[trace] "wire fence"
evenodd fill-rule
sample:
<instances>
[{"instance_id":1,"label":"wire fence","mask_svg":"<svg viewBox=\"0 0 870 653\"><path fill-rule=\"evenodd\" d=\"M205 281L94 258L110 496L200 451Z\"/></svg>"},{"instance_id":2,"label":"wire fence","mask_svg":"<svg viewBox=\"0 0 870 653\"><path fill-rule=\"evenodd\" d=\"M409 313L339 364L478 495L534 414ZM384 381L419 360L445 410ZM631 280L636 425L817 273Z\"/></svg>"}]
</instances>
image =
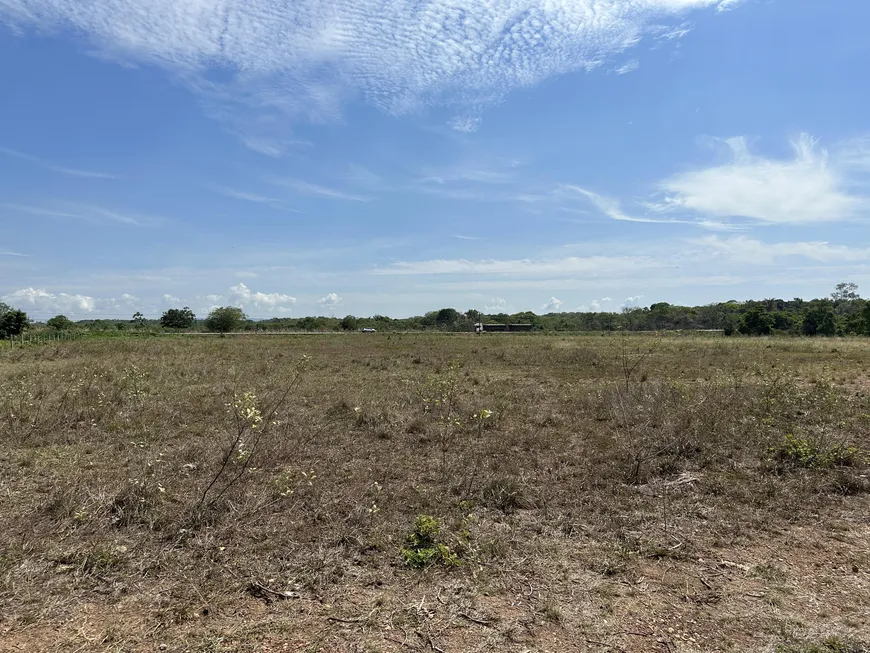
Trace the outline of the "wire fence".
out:
<instances>
[{"instance_id":1,"label":"wire fence","mask_svg":"<svg viewBox=\"0 0 870 653\"><path fill-rule=\"evenodd\" d=\"M37 332L33 333L26 333L16 336L10 336L4 339L0 339L0 348L11 349L20 347L44 345L66 341L78 340L82 337L82 333L72 332L59 332L55 333L45 332Z\"/></svg>"}]
</instances>

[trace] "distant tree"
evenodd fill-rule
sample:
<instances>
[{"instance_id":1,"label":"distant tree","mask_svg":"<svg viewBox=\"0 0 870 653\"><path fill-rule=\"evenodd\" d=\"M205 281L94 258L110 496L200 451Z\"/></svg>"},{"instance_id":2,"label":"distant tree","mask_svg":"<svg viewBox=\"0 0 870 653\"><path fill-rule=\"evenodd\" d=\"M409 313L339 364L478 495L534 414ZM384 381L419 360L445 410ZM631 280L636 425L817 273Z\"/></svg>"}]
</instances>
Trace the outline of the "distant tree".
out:
<instances>
[{"instance_id":1,"label":"distant tree","mask_svg":"<svg viewBox=\"0 0 870 653\"><path fill-rule=\"evenodd\" d=\"M865 335L870 336L870 301L866 301L864 305L862 312L862 327L861 332Z\"/></svg>"},{"instance_id":2,"label":"distant tree","mask_svg":"<svg viewBox=\"0 0 870 653\"><path fill-rule=\"evenodd\" d=\"M828 303L811 307L804 316L802 324L802 331L804 335L813 336L817 335L828 336L836 335L837 329L837 320L833 309Z\"/></svg>"},{"instance_id":3,"label":"distant tree","mask_svg":"<svg viewBox=\"0 0 870 653\"><path fill-rule=\"evenodd\" d=\"M782 310L780 310L772 314L772 316L774 323L774 329L778 331L789 331L793 329L795 325L795 316Z\"/></svg>"},{"instance_id":4,"label":"distant tree","mask_svg":"<svg viewBox=\"0 0 870 653\"><path fill-rule=\"evenodd\" d=\"M132 317L131 322L137 327L141 327L145 326L146 322L146 318L142 313L137 311Z\"/></svg>"},{"instance_id":5,"label":"distant tree","mask_svg":"<svg viewBox=\"0 0 870 653\"><path fill-rule=\"evenodd\" d=\"M160 319L161 325L166 328L179 329L187 329L192 327L195 323L196 317L192 310L188 306L181 309L173 308L164 312Z\"/></svg>"},{"instance_id":6,"label":"distant tree","mask_svg":"<svg viewBox=\"0 0 870 653\"><path fill-rule=\"evenodd\" d=\"M421 319L421 326L426 327L432 327L436 325L436 320L438 313L437 311L428 311Z\"/></svg>"},{"instance_id":7,"label":"distant tree","mask_svg":"<svg viewBox=\"0 0 870 653\"><path fill-rule=\"evenodd\" d=\"M774 331L775 318L760 306L757 306L750 309L743 314L738 330L741 334L754 336L769 335Z\"/></svg>"},{"instance_id":8,"label":"distant tree","mask_svg":"<svg viewBox=\"0 0 870 653\"><path fill-rule=\"evenodd\" d=\"M482 321L483 315L480 311L473 309L468 309L465 314L467 318L475 323Z\"/></svg>"},{"instance_id":9,"label":"distant tree","mask_svg":"<svg viewBox=\"0 0 870 653\"><path fill-rule=\"evenodd\" d=\"M30 322L26 313L22 311L14 309L0 301L0 337L6 338L19 335L28 328Z\"/></svg>"},{"instance_id":10,"label":"distant tree","mask_svg":"<svg viewBox=\"0 0 870 653\"><path fill-rule=\"evenodd\" d=\"M537 315L531 311L525 311L514 314L510 319L515 323L521 323L537 325L539 320Z\"/></svg>"},{"instance_id":11,"label":"distant tree","mask_svg":"<svg viewBox=\"0 0 870 653\"><path fill-rule=\"evenodd\" d=\"M728 315L723 318L722 323L723 334L730 337L737 333L740 325L740 322L736 316L732 315Z\"/></svg>"},{"instance_id":12,"label":"distant tree","mask_svg":"<svg viewBox=\"0 0 870 653\"><path fill-rule=\"evenodd\" d=\"M318 318L307 316L309 317L304 317L299 320L298 319L297 328L306 331L313 331L318 330L322 327L320 321Z\"/></svg>"},{"instance_id":13,"label":"distant tree","mask_svg":"<svg viewBox=\"0 0 870 653\"><path fill-rule=\"evenodd\" d=\"M57 331L67 331L73 329L75 325L74 322L64 315L58 315L46 321L46 326Z\"/></svg>"},{"instance_id":14,"label":"distant tree","mask_svg":"<svg viewBox=\"0 0 870 653\"><path fill-rule=\"evenodd\" d=\"M211 311L205 321L205 326L208 331L220 333L226 333L238 330L248 318L240 307L217 307Z\"/></svg>"},{"instance_id":15,"label":"distant tree","mask_svg":"<svg viewBox=\"0 0 870 653\"><path fill-rule=\"evenodd\" d=\"M340 328L345 331L356 331L358 328L359 320L355 316L351 315L346 315L340 322Z\"/></svg>"},{"instance_id":16,"label":"distant tree","mask_svg":"<svg viewBox=\"0 0 870 653\"><path fill-rule=\"evenodd\" d=\"M436 326L442 327L455 325L459 318L459 314L457 310L453 308L442 308L437 313L435 320Z\"/></svg>"},{"instance_id":17,"label":"distant tree","mask_svg":"<svg viewBox=\"0 0 870 653\"><path fill-rule=\"evenodd\" d=\"M841 282L835 285L835 290L830 296L836 301L849 301L859 299L860 297L857 291L859 286L853 282Z\"/></svg>"}]
</instances>

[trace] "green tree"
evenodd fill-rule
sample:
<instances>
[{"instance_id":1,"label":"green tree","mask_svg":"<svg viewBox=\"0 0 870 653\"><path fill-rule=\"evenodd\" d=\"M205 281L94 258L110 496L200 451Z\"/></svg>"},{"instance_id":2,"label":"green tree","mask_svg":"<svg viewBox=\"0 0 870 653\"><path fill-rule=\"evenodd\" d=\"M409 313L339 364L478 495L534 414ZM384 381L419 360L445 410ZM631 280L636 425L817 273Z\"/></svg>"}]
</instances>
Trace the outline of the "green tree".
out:
<instances>
[{"instance_id":1,"label":"green tree","mask_svg":"<svg viewBox=\"0 0 870 653\"><path fill-rule=\"evenodd\" d=\"M744 313L737 331L745 335L753 335L757 336L764 335L768 335L773 332L775 322L773 317L765 310L760 306L755 306Z\"/></svg>"},{"instance_id":2,"label":"green tree","mask_svg":"<svg viewBox=\"0 0 870 653\"><path fill-rule=\"evenodd\" d=\"M75 325L74 322L64 315L58 315L47 320L46 326L57 331L67 331L73 329Z\"/></svg>"},{"instance_id":3,"label":"green tree","mask_svg":"<svg viewBox=\"0 0 870 653\"><path fill-rule=\"evenodd\" d=\"M205 326L208 331L220 333L226 333L238 330L247 319L247 317L241 308L228 306L216 308L211 311L205 321Z\"/></svg>"},{"instance_id":4,"label":"green tree","mask_svg":"<svg viewBox=\"0 0 870 653\"><path fill-rule=\"evenodd\" d=\"M834 301L849 301L859 299L858 288L857 284L850 282L842 282L835 285L835 291L830 295Z\"/></svg>"},{"instance_id":5,"label":"green tree","mask_svg":"<svg viewBox=\"0 0 870 653\"><path fill-rule=\"evenodd\" d=\"M865 335L870 336L870 301L866 301L864 305L862 312L862 328L863 326L862 333Z\"/></svg>"},{"instance_id":6,"label":"green tree","mask_svg":"<svg viewBox=\"0 0 870 653\"><path fill-rule=\"evenodd\" d=\"M14 309L0 301L0 337L6 338L19 335L28 328L30 322L26 313L22 311Z\"/></svg>"},{"instance_id":7,"label":"green tree","mask_svg":"<svg viewBox=\"0 0 870 653\"><path fill-rule=\"evenodd\" d=\"M827 304L823 304L812 307L808 310L804 317L802 325L802 331L804 335L813 336L817 335L828 336L832 336L836 335L837 329L837 322L833 307Z\"/></svg>"},{"instance_id":8,"label":"green tree","mask_svg":"<svg viewBox=\"0 0 870 653\"><path fill-rule=\"evenodd\" d=\"M141 328L145 326L146 322L147 321L145 317L142 313L137 311L132 317L131 321L137 328Z\"/></svg>"},{"instance_id":9,"label":"green tree","mask_svg":"<svg viewBox=\"0 0 870 653\"><path fill-rule=\"evenodd\" d=\"M453 308L441 308L435 317L435 324L440 327L453 326L459 320L459 314L457 310Z\"/></svg>"},{"instance_id":10,"label":"green tree","mask_svg":"<svg viewBox=\"0 0 870 653\"><path fill-rule=\"evenodd\" d=\"M166 328L179 329L187 329L192 327L195 323L196 317L192 310L188 306L181 309L173 308L164 312L160 319L161 325Z\"/></svg>"},{"instance_id":11,"label":"green tree","mask_svg":"<svg viewBox=\"0 0 870 653\"><path fill-rule=\"evenodd\" d=\"M340 324L340 328L345 331L357 331L359 321L355 316L351 315L347 315L341 320Z\"/></svg>"}]
</instances>

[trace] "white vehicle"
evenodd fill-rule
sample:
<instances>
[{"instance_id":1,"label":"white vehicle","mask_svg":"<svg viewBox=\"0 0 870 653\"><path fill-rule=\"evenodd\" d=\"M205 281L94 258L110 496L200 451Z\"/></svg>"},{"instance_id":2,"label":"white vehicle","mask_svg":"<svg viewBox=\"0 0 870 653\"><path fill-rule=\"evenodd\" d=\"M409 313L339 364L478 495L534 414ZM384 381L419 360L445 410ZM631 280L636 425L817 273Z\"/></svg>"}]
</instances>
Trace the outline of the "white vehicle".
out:
<instances>
[{"instance_id":1,"label":"white vehicle","mask_svg":"<svg viewBox=\"0 0 870 653\"><path fill-rule=\"evenodd\" d=\"M377 329L373 328L364 328L360 330L364 333L375 333Z\"/></svg>"}]
</instances>

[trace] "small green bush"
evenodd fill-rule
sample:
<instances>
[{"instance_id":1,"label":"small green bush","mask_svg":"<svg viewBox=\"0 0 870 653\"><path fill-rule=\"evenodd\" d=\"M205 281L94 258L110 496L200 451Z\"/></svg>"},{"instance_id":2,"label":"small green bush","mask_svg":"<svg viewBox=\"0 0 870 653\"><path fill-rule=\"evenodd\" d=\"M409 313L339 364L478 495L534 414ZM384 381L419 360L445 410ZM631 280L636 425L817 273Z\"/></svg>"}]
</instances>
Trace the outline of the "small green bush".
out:
<instances>
[{"instance_id":1,"label":"small green bush","mask_svg":"<svg viewBox=\"0 0 870 653\"><path fill-rule=\"evenodd\" d=\"M783 465L808 469L828 469L838 467L851 467L861 465L865 457L858 448L841 444L827 446L822 440L814 440L788 433L783 439L780 444L772 448L771 452L777 462Z\"/></svg>"},{"instance_id":2,"label":"small green bush","mask_svg":"<svg viewBox=\"0 0 870 653\"><path fill-rule=\"evenodd\" d=\"M433 563L443 564L447 566L455 566L459 564L459 557L445 544L438 541L440 525L436 518L428 515L418 515L413 528L406 538L406 546L400 550L402 558L406 565L416 568L421 568Z\"/></svg>"}]
</instances>

